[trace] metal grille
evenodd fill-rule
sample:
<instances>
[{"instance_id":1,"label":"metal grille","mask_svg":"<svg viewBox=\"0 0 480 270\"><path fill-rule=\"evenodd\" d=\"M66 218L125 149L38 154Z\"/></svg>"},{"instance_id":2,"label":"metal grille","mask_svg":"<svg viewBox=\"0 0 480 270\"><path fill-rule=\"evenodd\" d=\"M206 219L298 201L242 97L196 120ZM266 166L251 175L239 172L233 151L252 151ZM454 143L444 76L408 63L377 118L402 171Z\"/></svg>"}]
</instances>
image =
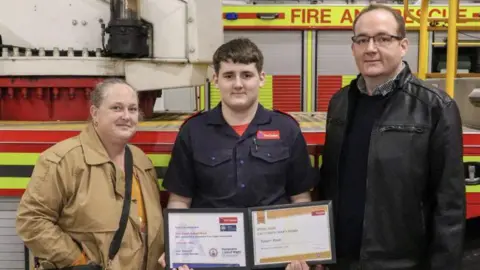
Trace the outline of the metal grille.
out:
<instances>
[{"instance_id":1,"label":"metal grille","mask_svg":"<svg viewBox=\"0 0 480 270\"><path fill-rule=\"evenodd\" d=\"M24 245L20 238L17 236L15 226L16 211L18 206L19 198L0 197L0 269L4 270L25 269L25 258Z\"/></svg>"}]
</instances>

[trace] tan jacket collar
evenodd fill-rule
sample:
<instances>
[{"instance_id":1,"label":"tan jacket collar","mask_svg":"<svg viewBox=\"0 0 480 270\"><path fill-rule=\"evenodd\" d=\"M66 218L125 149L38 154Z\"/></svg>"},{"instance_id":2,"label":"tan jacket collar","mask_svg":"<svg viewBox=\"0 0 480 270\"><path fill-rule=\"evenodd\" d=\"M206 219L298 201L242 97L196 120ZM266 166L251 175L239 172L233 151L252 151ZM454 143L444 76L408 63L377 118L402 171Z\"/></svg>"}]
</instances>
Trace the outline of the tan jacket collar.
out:
<instances>
[{"instance_id":1,"label":"tan jacket collar","mask_svg":"<svg viewBox=\"0 0 480 270\"><path fill-rule=\"evenodd\" d=\"M96 131L90 122L85 129L81 132L80 136L80 140L84 153L86 163L90 165L97 165L109 162L110 160L106 151Z\"/></svg>"},{"instance_id":2,"label":"tan jacket collar","mask_svg":"<svg viewBox=\"0 0 480 270\"><path fill-rule=\"evenodd\" d=\"M80 136L80 140L84 153L85 158L85 162L90 165L98 165L106 163L111 161L102 142L95 129L90 122L85 129L81 132ZM135 147L130 146L132 153L134 166L141 170L145 170L153 168L152 164L149 160L140 150Z\"/></svg>"}]
</instances>

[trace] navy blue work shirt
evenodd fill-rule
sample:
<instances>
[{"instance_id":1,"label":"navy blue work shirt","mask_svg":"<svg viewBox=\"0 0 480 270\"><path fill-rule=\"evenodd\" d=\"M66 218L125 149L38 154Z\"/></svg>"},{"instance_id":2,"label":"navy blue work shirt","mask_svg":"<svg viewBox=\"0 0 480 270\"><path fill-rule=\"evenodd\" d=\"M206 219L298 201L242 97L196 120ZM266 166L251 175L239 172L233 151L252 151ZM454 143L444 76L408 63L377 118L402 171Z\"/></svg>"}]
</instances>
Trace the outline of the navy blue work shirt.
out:
<instances>
[{"instance_id":1,"label":"navy blue work shirt","mask_svg":"<svg viewBox=\"0 0 480 270\"><path fill-rule=\"evenodd\" d=\"M184 197L192 198L191 208L221 208L228 207L239 208L291 203L290 197L309 191L316 185L317 175L311 164L305 140L298 124L292 117L280 112L267 110L263 106L259 105L254 118L242 136L238 135L230 125L224 120L221 110L221 104L212 110L198 114L185 121L177 136L163 184L168 191Z\"/></svg>"}]
</instances>

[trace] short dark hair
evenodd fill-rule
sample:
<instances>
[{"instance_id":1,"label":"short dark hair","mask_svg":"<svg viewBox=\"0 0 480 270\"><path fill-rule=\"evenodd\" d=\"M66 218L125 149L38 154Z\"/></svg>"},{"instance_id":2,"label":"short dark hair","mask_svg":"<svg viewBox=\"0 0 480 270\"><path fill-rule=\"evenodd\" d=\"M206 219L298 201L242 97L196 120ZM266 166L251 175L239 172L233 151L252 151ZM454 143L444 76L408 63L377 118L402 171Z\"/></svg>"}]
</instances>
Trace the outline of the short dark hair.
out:
<instances>
[{"instance_id":1,"label":"short dark hair","mask_svg":"<svg viewBox=\"0 0 480 270\"><path fill-rule=\"evenodd\" d=\"M378 10L384 10L392 14L396 21L398 26L397 31L397 35L402 38L406 38L406 27L404 19L401 15L402 14L398 11L389 6L381 4L370 4L370 5L366 7L358 14L353 23L353 32L355 32L355 27L357 23L357 22L361 16L371 11Z\"/></svg>"},{"instance_id":2,"label":"short dark hair","mask_svg":"<svg viewBox=\"0 0 480 270\"><path fill-rule=\"evenodd\" d=\"M220 68L221 62L226 62L231 61L234 63L248 64L255 63L256 68L260 73L263 69L264 58L261 51L256 44L247 38L236 38L225 43L219 47L216 51L213 56L213 63L215 72L218 73Z\"/></svg>"}]
</instances>

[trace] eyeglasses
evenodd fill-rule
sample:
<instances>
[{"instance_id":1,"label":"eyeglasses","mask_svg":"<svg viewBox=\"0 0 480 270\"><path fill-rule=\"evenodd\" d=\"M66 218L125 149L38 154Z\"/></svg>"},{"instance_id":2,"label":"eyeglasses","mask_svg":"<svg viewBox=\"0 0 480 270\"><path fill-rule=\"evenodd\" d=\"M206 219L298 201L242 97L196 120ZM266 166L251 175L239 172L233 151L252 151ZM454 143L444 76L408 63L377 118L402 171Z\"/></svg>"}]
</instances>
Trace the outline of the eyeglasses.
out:
<instances>
[{"instance_id":1,"label":"eyeglasses","mask_svg":"<svg viewBox=\"0 0 480 270\"><path fill-rule=\"evenodd\" d=\"M370 39L373 39L375 45L383 47L389 46L392 42L394 40L401 40L404 38L402 37L393 35L383 34L378 34L380 35L372 36L368 36L364 35L354 36L351 38L353 42L357 45L361 47L365 47L369 45Z\"/></svg>"}]
</instances>

